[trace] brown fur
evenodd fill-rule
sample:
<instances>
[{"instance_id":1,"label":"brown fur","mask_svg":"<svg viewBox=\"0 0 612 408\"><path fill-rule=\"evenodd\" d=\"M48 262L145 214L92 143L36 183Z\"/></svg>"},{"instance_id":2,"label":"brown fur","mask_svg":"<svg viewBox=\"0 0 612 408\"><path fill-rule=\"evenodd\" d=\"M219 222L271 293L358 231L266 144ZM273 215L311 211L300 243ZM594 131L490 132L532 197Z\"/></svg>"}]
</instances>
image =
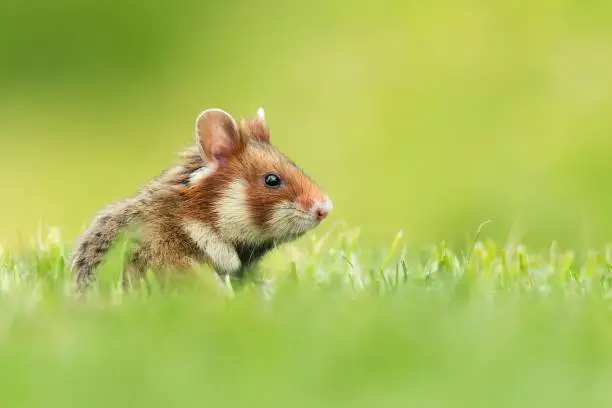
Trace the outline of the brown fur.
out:
<instances>
[{"instance_id":1,"label":"brown fur","mask_svg":"<svg viewBox=\"0 0 612 408\"><path fill-rule=\"evenodd\" d=\"M269 132L264 122L258 118L243 120L239 126L216 111L198 119L196 130L199 136L199 144L186 149L182 152L178 163L142 188L134 197L117 202L101 211L76 243L70 259L79 291L85 289L94 278L96 269L118 234L123 230L130 229L137 233L137 241L126 261L123 283L125 287L142 277L147 268L161 270L166 267L185 268L196 262L206 262L214 266L214 254L205 253L183 228L186 220L198 220L218 234L224 221L220 216L219 203L231 183L241 179L247 183L244 216L264 232L271 231L275 205L288 200L299 203L304 209L296 211L306 214L313 202L323 196L314 182L269 143ZM277 244L297 237L308 228L303 227L295 236L276 236L273 231L260 240L240 239L217 237L233 248L241 263L239 270L230 272L238 276ZM276 171L285 182L286 188L271 190L263 185L263 173ZM217 166L214 171L195 184L190 183L192 175L204 166Z\"/></svg>"},{"instance_id":2,"label":"brown fur","mask_svg":"<svg viewBox=\"0 0 612 408\"><path fill-rule=\"evenodd\" d=\"M320 194L316 185L293 163L270 145L257 144L257 148L250 149L246 152L244 162L248 163L249 169L243 173L248 175L248 188L247 193L250 212L257 224L264 228L268 227L272 217L273 205L278 204L285 200L297 199L304 209L311 208L316 194ZM268 191L263 184L256 181L261 174L272 170L279 174L286 184L286 188L277 190Z\"/></svg>"}]
</instances>

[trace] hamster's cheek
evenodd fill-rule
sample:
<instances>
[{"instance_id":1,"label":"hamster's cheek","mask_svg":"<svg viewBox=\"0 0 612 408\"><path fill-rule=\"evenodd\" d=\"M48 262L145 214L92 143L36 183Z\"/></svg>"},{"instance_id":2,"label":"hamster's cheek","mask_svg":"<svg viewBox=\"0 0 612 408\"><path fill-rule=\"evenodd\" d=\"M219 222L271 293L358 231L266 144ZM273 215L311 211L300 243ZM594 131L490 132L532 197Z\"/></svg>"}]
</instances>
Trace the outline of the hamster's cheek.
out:
<instances>
[{"instance_id":1,"label":"hamster's cheek","mask_svg":"<svg viewBox=\"0 0 612 408\"><path fill-rule=\"evenodd\" d=\"M299 221L298 216L299 212L294 203L288 200L282 200L272 206L267 224L269 228L277 237L282 235L291 234L295 227L296 221Z\"/></svg>"}]
</instances>

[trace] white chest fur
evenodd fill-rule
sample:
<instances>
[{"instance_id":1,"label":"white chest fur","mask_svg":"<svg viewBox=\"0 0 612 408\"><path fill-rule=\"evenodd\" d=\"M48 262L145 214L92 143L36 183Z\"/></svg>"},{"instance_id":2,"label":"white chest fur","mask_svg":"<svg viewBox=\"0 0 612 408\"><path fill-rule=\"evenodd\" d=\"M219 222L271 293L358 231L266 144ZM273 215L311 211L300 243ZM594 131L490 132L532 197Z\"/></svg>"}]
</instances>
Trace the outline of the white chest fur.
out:
<instances>
[{"instance_id":1,"label":"white chest fur","mask_svg":"<svg viewBox=\"0 0 612 408\"><path fill-rule=\"evenodd\" d=\"M200 221L190 220L184 223L183 227L185 231L193 241L209 260L217 271L222 274L230 274L238 271L241 267L241 262L233 246L220 238L207 224Z\"/></svg>"}]
</instances>

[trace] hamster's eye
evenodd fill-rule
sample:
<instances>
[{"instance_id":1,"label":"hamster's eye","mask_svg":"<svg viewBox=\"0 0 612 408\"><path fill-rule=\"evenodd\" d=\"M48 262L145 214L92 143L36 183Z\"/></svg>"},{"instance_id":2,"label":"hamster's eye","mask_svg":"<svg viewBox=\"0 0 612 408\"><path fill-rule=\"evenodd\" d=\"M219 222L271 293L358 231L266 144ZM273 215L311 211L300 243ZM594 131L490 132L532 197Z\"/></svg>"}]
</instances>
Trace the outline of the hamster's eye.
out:
<instances>
[{"instance_id":1,"label":"hamster's eye","mask_svg":"<svg viewBox=\"0 0 612 408\"><path fill-rule=\"evenodd\" d=\"M280 176L274 173L268 173L264 175L264 182L267 187L272 188L277 188L281 187L282 183Z\"/></svg>"}]
</instances>

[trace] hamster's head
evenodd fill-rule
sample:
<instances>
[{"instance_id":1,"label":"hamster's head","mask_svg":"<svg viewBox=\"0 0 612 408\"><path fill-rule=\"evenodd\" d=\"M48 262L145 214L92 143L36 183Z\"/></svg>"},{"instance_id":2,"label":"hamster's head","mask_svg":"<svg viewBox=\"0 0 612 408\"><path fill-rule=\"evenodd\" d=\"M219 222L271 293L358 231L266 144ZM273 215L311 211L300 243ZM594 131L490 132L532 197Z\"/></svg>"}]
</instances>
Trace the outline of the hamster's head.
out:
<instances>
[{"instance_id":1,"label":"hamster's head","mask_svg":"<svg viewBox=\"0 0 612 408\"><path fill-rule=\"evenodd\" d=\"M205 166L192 178L192 208L213 225L220 235L232 242L254 244L273 241L278 243L293 240L319 225L333 209L332 201L310 177L291 160L270 143L270 132L264 116L264 112L261 107L255 116L244 119L238 123L226 112L219 109L208 109L199 115L196 122L196 139Z\"/></svg>"}]
</instances>

